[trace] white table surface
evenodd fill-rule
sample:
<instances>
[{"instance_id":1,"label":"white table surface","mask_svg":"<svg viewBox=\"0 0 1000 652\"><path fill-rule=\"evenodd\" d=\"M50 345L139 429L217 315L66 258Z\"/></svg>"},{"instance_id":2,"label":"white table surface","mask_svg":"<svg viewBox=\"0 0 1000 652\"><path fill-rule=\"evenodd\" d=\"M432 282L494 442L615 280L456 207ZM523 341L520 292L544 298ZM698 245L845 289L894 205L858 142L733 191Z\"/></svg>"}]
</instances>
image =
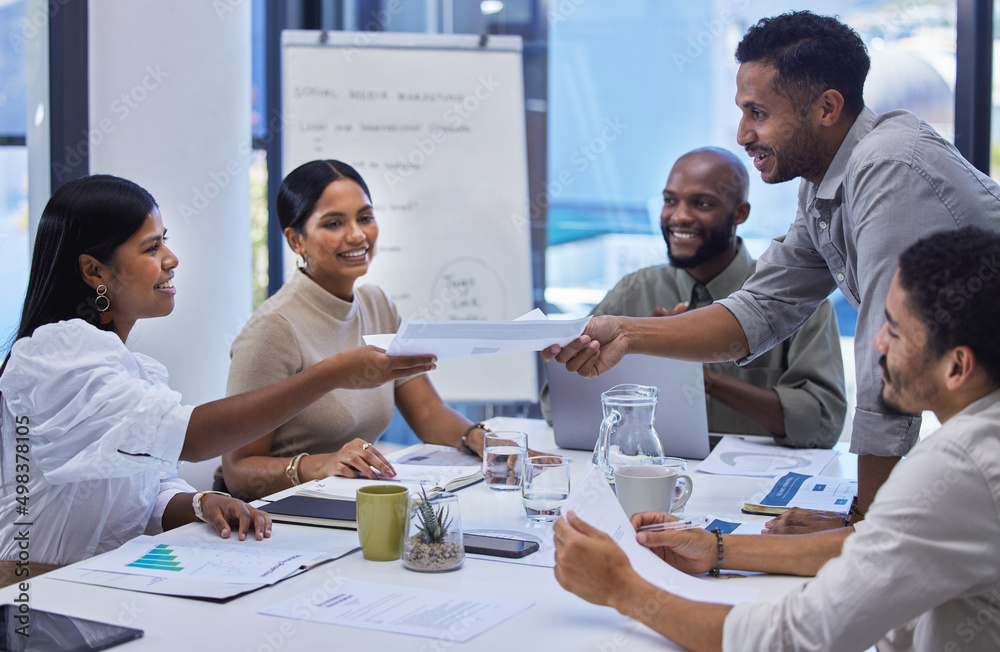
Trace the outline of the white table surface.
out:
<instances>
[{"instance_id":1,"label":"white table surface","mask_svg":"<svg viewBox=\"0 0 1000 652\"><path fill-rule=\"evenodd\" d=\"M260 652L295 649L358 649L430 651L465 650L509 652L513 644L525 650L638 650L670 649L671 645L657 634L608 608L592 605L563 590L555 581L552 569L468 558L458 571L436 574L415 573L404 569L401 562L367 562L358 551L287 580L223 604L120 590L39 577L30 582L30 605L35 608L144 629L146 635L115 650L231 650ZM535 605L465 644L259 615L256 611L307 591L323 592L335 589L338 578L355 578L375 582L531 602ZM696 474L697 460L687 465L695 486L685 515L710 515L727 520L763 523L768 518L739 513L742 502L771 483L769 479ZM463 529L522 529L531 526L524 515L518 492L492 492L480 484L459 491ZM706 579L713 582L735 582L760 588L760 600L776 600L804 582L803 578L753 575L737 579ZM529 446L538 451L555 452L551 430L541 421L496 417L491 423L494 429L517 429L529 432ZM824 471L824 475L856 477L856 458L841 448L842 454ZM591 453L580 451L560 451L573 460L575 481L589 469ZM0 601L11 602L17 594L16 586L0 589ZM185 528L208 528L203 524L191 524ZM281 536L278 526L272 536Z\"/></svg>"}]
</instances>

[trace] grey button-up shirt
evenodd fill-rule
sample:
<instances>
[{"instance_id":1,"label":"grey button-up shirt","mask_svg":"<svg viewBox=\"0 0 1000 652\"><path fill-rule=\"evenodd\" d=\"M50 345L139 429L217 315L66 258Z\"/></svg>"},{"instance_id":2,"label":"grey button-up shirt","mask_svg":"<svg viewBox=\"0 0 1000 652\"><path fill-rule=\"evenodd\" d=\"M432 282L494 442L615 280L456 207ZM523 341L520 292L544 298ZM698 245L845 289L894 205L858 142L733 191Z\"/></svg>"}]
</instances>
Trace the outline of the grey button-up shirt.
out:
<instances>
[{"instance_id":1,"label":"grey button-up shirt","mask_svg":"<svg viewBox=\"0 0 1000 652\"><path fill-rule=\"evenodd\" d=\"M797 215L787 234L773 241L742 290L719 302L736 316L748 339L750 355L738 363L745 364L792 334L837 286L859 311L855 344L858 403L853 422L851 452L885 456L903 455L915 444L919 429L920 417L898 415L882 403L879 356L872 348L873 338L883 323L885 299L901 253L914 242L935 231L973 225L1000 232L1000 186L969 163L927 124L906 111L893 111L877 116L866 107L856 120L819 185L801 180Z\"/></svg>"}]
</instances>

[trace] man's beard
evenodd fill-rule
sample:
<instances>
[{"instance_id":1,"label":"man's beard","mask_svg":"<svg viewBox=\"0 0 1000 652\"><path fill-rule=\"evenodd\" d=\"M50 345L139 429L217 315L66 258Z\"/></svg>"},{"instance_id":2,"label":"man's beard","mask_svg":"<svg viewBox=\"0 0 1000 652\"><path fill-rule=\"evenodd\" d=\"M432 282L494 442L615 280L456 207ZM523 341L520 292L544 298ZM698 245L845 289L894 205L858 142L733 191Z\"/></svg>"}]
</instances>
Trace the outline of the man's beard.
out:
<instances>
[{"instance_id":1,"label":"man's beard","mask_svg":"<svg viewBox=\"0 0 1000 652\"><path fill-rule=\"evenodd\" d=\"M777 150L763 145L747 147L747 153L753 155L757 153L770 154L774 163L774 168L769 177L761 177L764 182L770 184L782 183L799 177L816 178L824 171L824 149L815 131L802 122L794 132L789 140Z\"/></svg>"},{"instance_id":2,"label":"man's beard","mask_svg":"<svg viewBox=\"0 0 1000 652\"><path fill-rule=\"evenodd\" d=\"M892 381L897 380L890 372L887 366L887 359L884 354L879 360L878 364L883 369L885 377L883 381L883 389L878 395L878 402L882 409L884 414L891 416L919 416L920 412L909 412L903 409L901 405L892 400L885 397L885 391L887 387L892 387L897 395L901 397L904 390L912 389L914 383L905 381L901 383ZM917 393L923 400L930 395L925 388L921 388Z\"/></svg>"},{"instance_id":3,"label":"man's beard","mask_svg":"<svg viewBox=\"0 0 1000 652\"><path fill-rule=\"evenodd\" d=\"M686 257L676 255L671 249L671 243L669 235L670 228L668 224L661 224L661 230L667 246L668 257L671 265L681 269L690 269L701 265L711 259L724 253L730 245L733 235L733 228L735 221L735 213L731 212L718 228L708 230L702 229L702 242L694 254Z\"/></svg>"}]
</instances>

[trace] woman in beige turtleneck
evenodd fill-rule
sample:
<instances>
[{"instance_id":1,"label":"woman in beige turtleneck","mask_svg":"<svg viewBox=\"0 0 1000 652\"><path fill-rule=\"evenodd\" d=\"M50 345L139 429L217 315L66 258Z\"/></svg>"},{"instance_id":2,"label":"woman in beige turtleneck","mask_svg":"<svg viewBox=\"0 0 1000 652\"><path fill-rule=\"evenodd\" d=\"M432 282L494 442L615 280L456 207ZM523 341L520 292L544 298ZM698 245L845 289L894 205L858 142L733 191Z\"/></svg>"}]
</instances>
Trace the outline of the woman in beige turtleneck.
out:
<instances>
[{"instance_id":1,"label":"woman in beige turtleneck","mask_svg":"<svg viewBox=\"0 0 1000 652\"><path fill-rule=\"evenodd\" d=\"M233 343L227 394L244 392L290 376L336 352L363 345L362 335L396 332L401 320L392 301L376 286L355 284L369 269L379 231L367 185L355 169L337 160L318 160L301 165L283 180L277 197L277 214L289 245L299 257L299 270L286 285L261 305ZM335 475L374 478L376 469L391 478L393 468L372 444L386 430L397 407L415 433L425 442L470 449L470 453L482 454L484 430L444 404L427 377L421 373L372 389L336 389L283 425L257 441L224 455L222 467L226 486L236 496L255 499L304 481Z\"/></svg>"}]
</instances>

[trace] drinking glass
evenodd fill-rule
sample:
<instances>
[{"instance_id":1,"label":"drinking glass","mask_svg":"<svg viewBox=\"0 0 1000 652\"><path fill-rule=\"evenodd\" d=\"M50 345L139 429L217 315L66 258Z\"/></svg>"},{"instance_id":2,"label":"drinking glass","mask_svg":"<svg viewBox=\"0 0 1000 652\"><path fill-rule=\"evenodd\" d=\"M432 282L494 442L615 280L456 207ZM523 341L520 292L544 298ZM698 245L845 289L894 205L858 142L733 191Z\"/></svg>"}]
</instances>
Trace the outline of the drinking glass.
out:
<instances>
[{"instance_id":1,"label":"drinking glass","mask_svg":"<svg viewBox=\"0 0 1000 652\"><path fill-rule=\"evenodd\" d=\"M538 522L551 522L560 518L562 506L570 495L570 459L556 456L537 456L528 458L525 464L522 498L526 514L530 520Z\"/></svg>"},{"instance_id":2,"label":"drinking glass","mask_svg":"<svg viewBox=\"0 0 1000 652\"><path fill-rule=\"evenodd\" d=\"M490 489L500 491L512 491L521 489L524 469L524 461L527 455L527 436L525 432L507 431L487 432L484 441L483 468L486 486Z\"/></svg>"}]
</instances>

